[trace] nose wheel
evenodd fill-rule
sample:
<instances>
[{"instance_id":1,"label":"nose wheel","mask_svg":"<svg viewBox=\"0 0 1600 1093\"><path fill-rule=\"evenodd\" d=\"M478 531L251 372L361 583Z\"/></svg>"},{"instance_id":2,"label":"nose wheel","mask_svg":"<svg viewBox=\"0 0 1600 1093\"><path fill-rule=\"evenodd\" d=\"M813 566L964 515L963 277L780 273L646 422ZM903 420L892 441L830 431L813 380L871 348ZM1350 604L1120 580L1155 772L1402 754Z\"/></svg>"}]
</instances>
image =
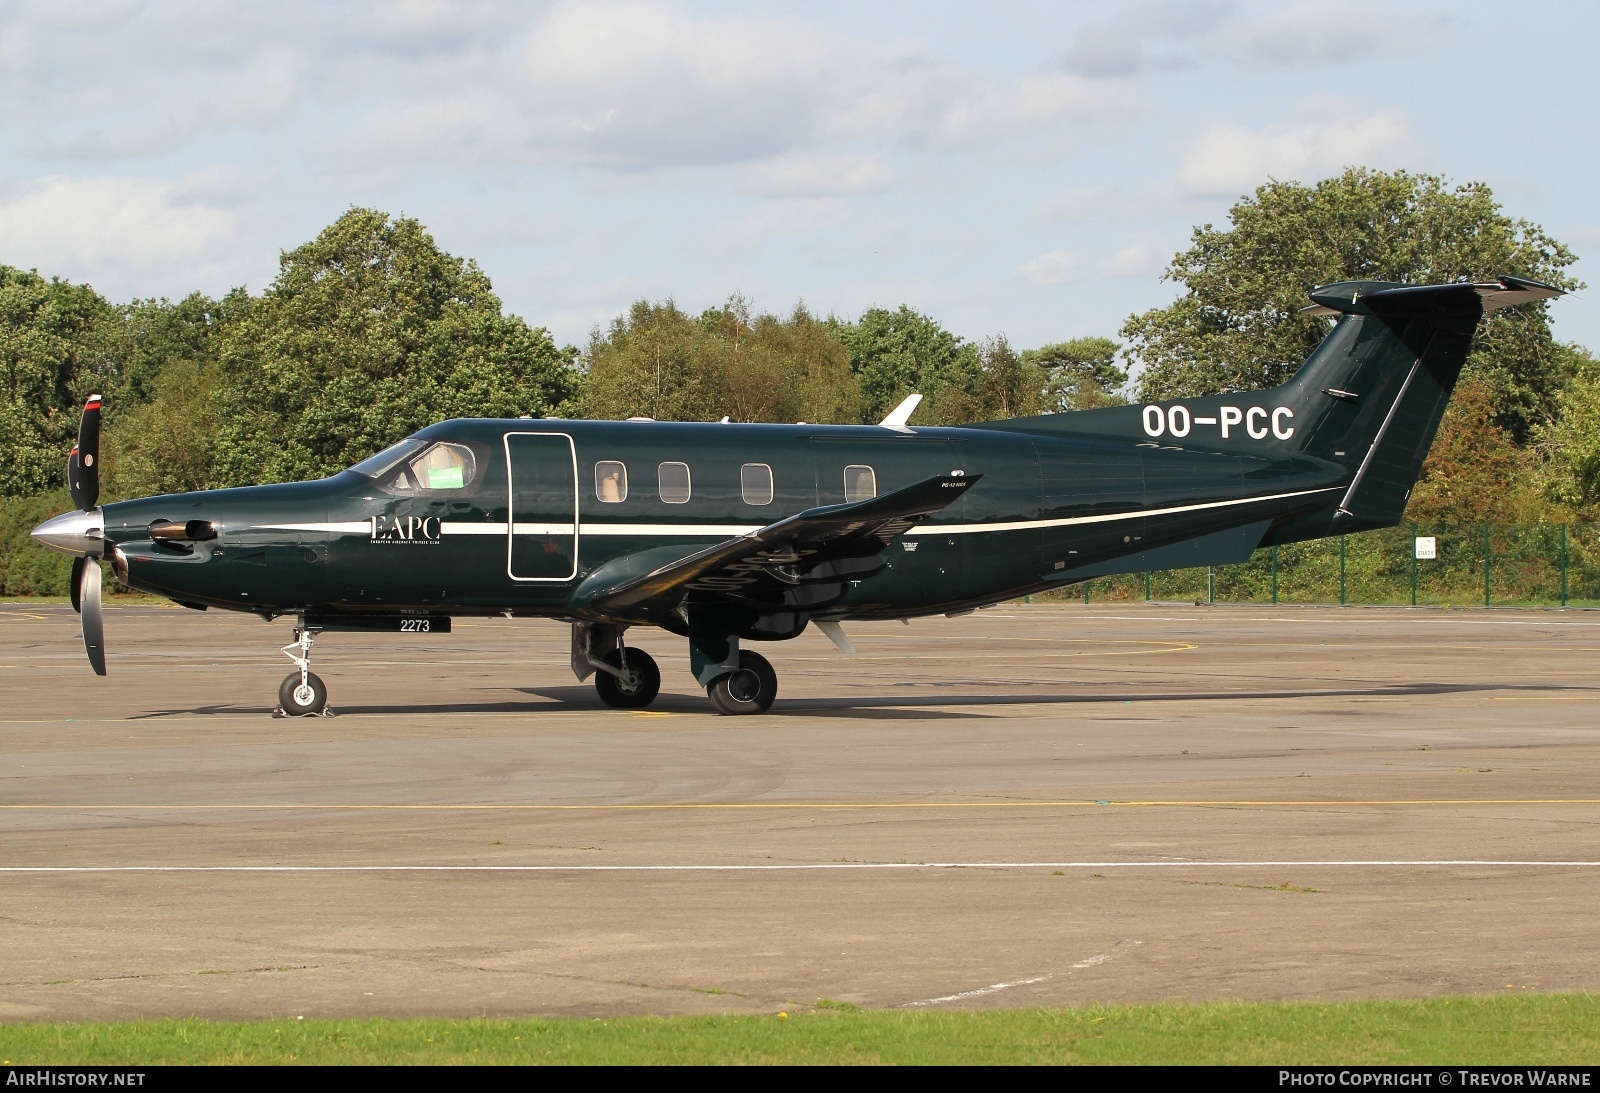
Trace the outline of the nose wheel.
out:
<instances>
[{"instance_id":1,"label":"nose wheel","mask_svg":"<svg viewBox=\"0 0 1600 1093\"><path fill-rule=\"evenodd\" d=\"M274 712L275 716L333 716L333 712L327 708L328 691L324 681L310 670L310 655L316 631L303 625L295 630L295 641L281 650L295 663L296 669L281 682L279 690L279 706Z\"/></svg>"},{"instance_id":2,"label":"nose wheel","mask_svg":"<svg viewBox=\"0 0 1600 1093\"><path fill-rule=\"evenodd\" d=\"M777 674L765 657L753 652L741 650L739 654L739 669L718 677L707 686L707 693L715 709L724 715L738 715L762 713L769 709L775 699L777 691Z\"/></svg>"},{"instance_id":3,"label":"nose wheel","mask_svg":"<svg viewBox=\"0 0 1600 1093\"><path fill-rule=\"evenodd\" d=\"M286 716L312 716L326 712L327 689L323 679L307 670L303 680L300 672L294 672L285 678L279 687L279 708Z\"/></svg>"}]
</instances>

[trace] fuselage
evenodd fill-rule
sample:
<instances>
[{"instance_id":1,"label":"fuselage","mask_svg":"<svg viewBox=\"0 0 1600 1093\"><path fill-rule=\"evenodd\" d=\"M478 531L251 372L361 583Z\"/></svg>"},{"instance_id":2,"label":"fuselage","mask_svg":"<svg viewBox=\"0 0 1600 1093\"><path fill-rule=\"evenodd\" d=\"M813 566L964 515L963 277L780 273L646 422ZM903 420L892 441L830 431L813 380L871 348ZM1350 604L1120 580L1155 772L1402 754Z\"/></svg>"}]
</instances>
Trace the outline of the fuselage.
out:
<instances>
[{"instance_id":1,"label":"fuselage","mask_svg":"<svg viewBox=\"0 0 1600 1093\"><path fill-rule=\"evenodd\" d=\"M444 615L514 614L585 618L584 584L622 563L643 572L808 509L881 495L938 474L982 475L981 481L958 501L891 544L885 570L854 588L832 612L834 617L900 617L956 610L1140 564L1160 548L1232 528L1253 528L1251 545L1306 519L1323 528L1349 470L1336 463L1265 445L1258 451L1152 442L1149 436L1052 436L999 429L464 419L442 422L414 435L420 446L446 445L427 467L395 480L353 469L323 480L163 496L104 504L104 532L127 584L185 603L275 615L296 612L432 612ZM208 521L217 537L194 543L151 539L152 523Z\"/></svg>"}]
</instances>

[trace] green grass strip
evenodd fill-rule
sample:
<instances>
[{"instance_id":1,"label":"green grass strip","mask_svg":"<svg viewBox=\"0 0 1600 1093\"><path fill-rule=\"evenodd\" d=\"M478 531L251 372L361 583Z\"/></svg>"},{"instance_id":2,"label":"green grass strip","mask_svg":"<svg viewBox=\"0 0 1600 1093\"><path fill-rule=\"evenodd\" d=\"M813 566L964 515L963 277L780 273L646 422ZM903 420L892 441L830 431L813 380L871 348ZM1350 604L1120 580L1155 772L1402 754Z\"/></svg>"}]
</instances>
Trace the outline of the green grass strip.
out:
<instances>
[{"instance_id":1,"label":"green grass strip","mask_svg":"<svg viewBox=\"0 0 1600 1093\"><path fill-rule=\"evenodd\" d=\"M1377 1002L1168 1004L973 1012L867 1011L825 1003L775 1015L569 1019L283 1019L240 1023L190 1019L71 1024L49 1023L0 1026L0 1060L15 1065L78 1064L703 1064L977 1064L1010 1063L1342 1065L1373 1064L1454 1065L1592 1065L1600 1056L1600 995L1501 996Z\"/></svg>"}]
</instances>

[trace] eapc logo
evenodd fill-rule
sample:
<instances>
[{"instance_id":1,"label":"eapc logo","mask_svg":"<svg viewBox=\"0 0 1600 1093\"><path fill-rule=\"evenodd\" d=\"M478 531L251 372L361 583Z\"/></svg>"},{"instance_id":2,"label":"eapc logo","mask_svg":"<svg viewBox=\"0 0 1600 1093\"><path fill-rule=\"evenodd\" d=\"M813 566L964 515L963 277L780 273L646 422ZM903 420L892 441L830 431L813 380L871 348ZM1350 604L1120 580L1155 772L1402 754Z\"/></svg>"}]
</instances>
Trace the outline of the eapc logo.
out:
<instances>
[{"instance_id":1,"label":"eapc logo","mask_svg":"<svg viewBox=\"0 0 1600 1093\"><path fill-rule=\"evenodd\" d=\"M371 517L371 541L377 543L438 544L442 531L440 517L398 516L378 515Z\"/></svg>"},{"instance_id":2,"label":"eapc logo","mask_svg":"<svg viewBox=\"0 0 1600 1093\"><path fill-rule=\"evenodd\" d=\"M1221 406L1217 416L1203 416L1192 414L1186 406L1179 404L1168 407L1152 404L1143 408L1143 428L1149 437L1169 435L1178 438L1188 437L1195 426L1219 427L1222 439L1230 438L1233 430L1241 427L1251 439L1265 440L1269 435L1279 440L1288 440L1295 434L1295 427L1289 423L1295 418L1292 408L1280 406L1269 409L1257 406L1247 407Z\"/></svg>"}]
</instances>

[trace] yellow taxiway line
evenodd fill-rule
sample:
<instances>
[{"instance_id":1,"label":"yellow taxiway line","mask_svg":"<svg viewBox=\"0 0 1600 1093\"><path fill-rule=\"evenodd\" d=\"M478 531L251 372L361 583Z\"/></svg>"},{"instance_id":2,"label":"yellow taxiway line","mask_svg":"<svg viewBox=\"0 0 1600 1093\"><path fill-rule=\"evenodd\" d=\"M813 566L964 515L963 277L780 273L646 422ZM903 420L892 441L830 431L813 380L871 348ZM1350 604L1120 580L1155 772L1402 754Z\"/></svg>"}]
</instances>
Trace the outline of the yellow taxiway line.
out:
<instances>
[{"instance_id":1,"label":"yellow taxiway line","mask_svg":"<svg viewBox=\"0 0 1600 1093\"><path fill-rule=\"evenodd\" d=\"M1130 808L1296 808L1319 807L1414 807L1600 805L1600 798L1423 798L1415 799L1294 800L1090 800L934 802L688 802L583 804L531 803L236 803L0 803L0 812L57 811L419 811L427 812L524 811L649 811L918 810Z\"/></svg>"}]
</instances>

